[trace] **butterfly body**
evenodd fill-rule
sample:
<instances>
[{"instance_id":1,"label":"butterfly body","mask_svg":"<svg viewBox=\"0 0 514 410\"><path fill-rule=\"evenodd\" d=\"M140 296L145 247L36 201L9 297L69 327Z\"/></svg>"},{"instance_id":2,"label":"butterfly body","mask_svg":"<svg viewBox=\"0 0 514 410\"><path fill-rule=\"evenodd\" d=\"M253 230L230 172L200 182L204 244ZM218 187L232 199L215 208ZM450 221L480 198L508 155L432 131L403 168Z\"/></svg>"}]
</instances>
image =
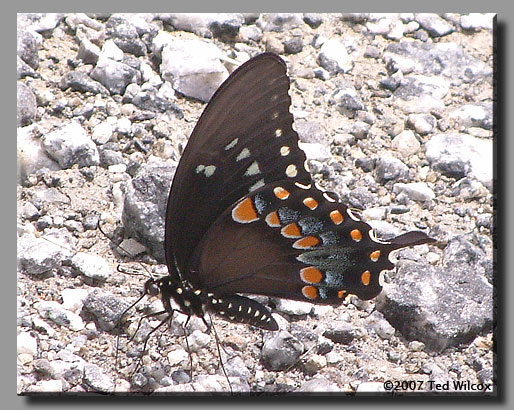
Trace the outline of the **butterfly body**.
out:
<instances>
[{"instance_id":1,"label":"butterfly body","mask_svg":"<svg viewBox=\"0 0 514 410\"><path fill-rule=\"evenodd\" d=\"M173 312L169 299L174 299L185 314L202 317L207 309L233 321L249 324L270 330L278 330L278 325L264 305L241 294L264 295L334 305L341 304L347 294L354 294L363 299L371 299L380 293L379 275L383 271L394 267L387 256L395 249L434 241L422 232L410 232L386 242L377 241L369 224L359 220L351 210L331 195L316 188L305 165L306 156L298 146L298 135L293 128L293 117L289 110L291 103L285 63L276 54L264 53L243 64L222 84L205 109L190 138L176 171L168 200L165 231L165 252L169 275L162 279L148 282L148 294L154 285L159 289L166 311Z\"/></svg>"}]
</instances>

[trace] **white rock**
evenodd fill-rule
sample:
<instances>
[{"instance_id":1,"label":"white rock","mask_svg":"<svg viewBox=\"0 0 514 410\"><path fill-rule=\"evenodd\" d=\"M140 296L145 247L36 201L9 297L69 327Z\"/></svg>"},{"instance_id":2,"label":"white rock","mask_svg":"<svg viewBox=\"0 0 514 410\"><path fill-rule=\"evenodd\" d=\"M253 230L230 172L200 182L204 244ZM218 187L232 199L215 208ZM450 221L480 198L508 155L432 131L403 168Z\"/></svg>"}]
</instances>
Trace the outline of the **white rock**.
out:
<instances>
[{"instance_id":1,"label":"white rock","mask_svg":"<svg viewBox=\"0 0 514 410\"><path fill-rule=\"evenodd\" d=\"M105 121L93 127L92 135L92 139L98 144L104 144L108 142L111 138L113 134L113 128L112 126L109 122Z\"/></svg>"},{"instance_id":2,"label":"white rock","mask_svg":"<svg viewBox=\"0 0 514 410\"><path fill-rule=\"evenodd\" d=\"M51 157L58 162L63 169L69 168L73 165L86 166L99 165L99 154L95 144L88 135L83 127L76 122L71 122L61 128L45 135L42 140L42 144L44 148Z\"/></svg>"},{"instance_id":3,"label":"white rock","mask_svg":"<svg viewBox=\"0 0 514 410\"><path fill-rule=\"evenodd\" d=\"M36 338L32 337L30 333L26 332L20 332L17 337L17 354L27 354L32 356L36 356L37 354L38 343Z\"/></svg>"},{"instance_id":4,"label":"white rock","mask_svg":"<svg viewBox=\"0 0 514 410\"><path fill-rule=\"evenodd\" d=\"M393 139L391 144L392 148L396 150L401 153L404 158L409 157L419 152L421 146L419 142L414 135L413 131L409 130L404 130Z\"/></svg>"},{"instance_id":5,"label":"white rock","mask_svg":"<svg viewBox=\"0 0 514 410\"><path fill-rule=\"evenodd\" d=\"M108 58L115 61L122 61L123 59L124 54L122 50L115 44L113 40L110 39L106 41L105 42L102 47L100 58Z\"/></svg>"},{"instance_id":6,"label":"white rock","mask_svg":"<svg viewBox=\"0 0 514 410\"><path fill-rule=\"evenodd\" d=\"M398 183L394 184L393 188L393 192L397 194L401 193L405 193L409 198L416 201L425 202L432 201L435 197L435 193L430 189L426 183L422 182L417 182L413 183L408 183L406 184L402 183Z\"/></svg>"},{"instance_id":7,"label":"white rock","mask_svg":"<svg viewBox=\"0 0 514 410\"><path fill-rule=\"evenodd\" d=\"M65 289L61 292L61 296L63 300L62 307L68 310L72 311L76 313L80 311L82 308L84 301L87 297L89 293L86 289L75 289L69 288L71 289Z\"/></svg>"},{"instance_id":8,"label":"white rock","mask_svg":"<svg viewBox=\"0 0 514 410\"><path fill-rule=\"evenodd\" d=\"M72 266L79 271L83 275L91 279L96 280L103 282L109 278L111 274L111 270L109 264L100 256L83 252L78 252L72 259Z\"/></svg>"},{"instance_id":9,"label":"white rock","mask_svg":"<svg viewBox=\"0 0 514 410\"><path fill-rule=\"evenodd\" d=\"M83 321L80 316L66 309L60 304L54 301L45 301L34 304L39 313L43 318L49 319L61 326L65 326L74 331L78 331L83 330L85 326Z\"/></svg>"},{"instance_id":10,"label":"white rock","mask_svg":"<svg viewBox=\"0 0 514 410\"><path fill-rule=\"evenodd\" d=\"M318 57L321 66L330 72L335 73L339 72L346 73L351 70L353 66L352 62L344 45L336 39L330 39L322 44Z\"/></svg>"},{"instance_id":11,"label":"white rock","mask_svg":"<svg viewBox=\"0 0 514 410\"><path fill-rule=\"evenodd\" d=\"M162 77L167 81L171 82L175 90L187 96L195 98L207 102L211 97L220 85L228 76L228 71L219 59L221 55L221 51L213 44L198 40L188 40L174 39L174 41L168 43L162 51L162 62L160 68Z\"/></svg>"},{"instance_id":12,"label":"white rock","mask_svg":"<svg viewBox=\"0 0 514 410\"><path fill-rule=\"evenodd\" d=\"M47 168L50 170L59 170L60 168L58 164L52 159L42 147L41 140L34 135L37 128L37 124L17 128L17 152L18 180L20 183L29 175L35 173L38 169Z\"/></svg>"}]
</instances>

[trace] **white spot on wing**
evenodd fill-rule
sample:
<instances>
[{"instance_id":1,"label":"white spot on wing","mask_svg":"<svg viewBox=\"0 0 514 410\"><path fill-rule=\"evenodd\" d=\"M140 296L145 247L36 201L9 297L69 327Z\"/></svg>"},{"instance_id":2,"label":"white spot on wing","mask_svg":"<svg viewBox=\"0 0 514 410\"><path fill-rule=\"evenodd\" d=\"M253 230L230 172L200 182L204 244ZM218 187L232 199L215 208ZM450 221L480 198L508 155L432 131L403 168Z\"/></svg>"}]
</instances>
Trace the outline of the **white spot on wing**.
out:
<instances>
[{"instance_id":1,"label":"white spot on wing","mask_svg":"<svg viewBox=\"0 0 514 410\"><path fill-rule=\"evenodd\" d=\"M236 161L241 161L241 160L249 157L250 156L250 152L248 148L244 148L239 154L236 158Z\"/></svg>"},{"instance_id":2,"label":"white spot on wing","mask_svg":"<svg viewBox=\"0 0 514 410\"><path fill-rule=\"evenodd\" d=\"M257 161L254 161L247 169L244 175L246 176L250 176L260 174L260 170Z\"/></svg>"},{"instance_id":3,"label":"white spot on wing","mask_svg":"<svg viewBox=\"0 0 514 410\"><path fill-rule=\"evenodd\" d=\"M280 129L276 129L275 132L275 136L278 137L282 136L282 130Z\"/></svg>"},{"instance_id":4,"label":"white spot on wing","mask_svg":"<svg viewBox=\"0 0 514 410\"><path fill-rule=\"evenodd\" d=\"M196 173L202 173L208 178L212 176L216 170L216 166L212 165L210 165L206 166L201 164L202 165L198 165L196 169Z\"/></svg>"},{"instance_id":5,"label":"white spot on wing","mask_svg":"<svg viewBox=\"0 0 514 410\"><path fill-rule=\"evenodd\" d=\"M233 139L230 143L225 146L225 150L229 150L235 146L238 142L238 138Z\"/></svg>"},{"instance_id":6,"label":"white spot on wing","mask_svg":"<svg viewBox=\"0 0 514 410\"><path fill-rule=\"evenodd\" d=\"M281 156L286 156L290 154L290 148L287 146L283 146L280 148L280 152Z\"/></svg>"}]
</instances>

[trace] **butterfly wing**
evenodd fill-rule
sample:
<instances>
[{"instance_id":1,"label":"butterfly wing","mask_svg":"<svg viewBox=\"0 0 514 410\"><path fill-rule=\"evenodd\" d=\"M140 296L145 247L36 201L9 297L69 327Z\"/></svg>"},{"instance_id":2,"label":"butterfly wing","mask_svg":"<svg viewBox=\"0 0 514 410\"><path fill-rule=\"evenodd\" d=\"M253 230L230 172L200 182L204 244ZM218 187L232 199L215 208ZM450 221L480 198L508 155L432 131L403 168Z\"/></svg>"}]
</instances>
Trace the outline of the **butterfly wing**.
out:
<instances>
[{"instance_id":1,"label":"butterfly wing","mask_svg":"<svg viewBox=\"0 0 514 410\"><path fill-rule=\"evenodd\" d=\"M227 209L208 231L193 257L191 269L201 272L202 287L218 294L249 293L335 305L340 304L347 294L354 294L365 301L378 295L382 288L379 282L380 272L394 268L389 259L389 253L395 249L434 241L422 232L410 232L386 242L375 240L371 226L352 215L347 207L314 187L307 187L289 180L269 184L249 194Z\"/></svg>"},{"instance_id":2,"label":"butterfly wing","mask_svg":"<svg viewBox=\"0 0 514 410\"><path fill-rule=\"evenodd\" d=\"M288 93L289 83L284 62L275 54L265 53L250 60L237 69L219 88L203 112L187 144L175 174L168 201L166 219L165 247L166 261L172 275L180 272L183 278L194 284L198 281L194 273L187 269L192 253L211 226L224 210L248 193L274 181L291 178L309 184L312 176L304 169L305 154L297 147L298 137L292 126L293 117L289 110L291 100Z\"/></svg>"}]
</instances>

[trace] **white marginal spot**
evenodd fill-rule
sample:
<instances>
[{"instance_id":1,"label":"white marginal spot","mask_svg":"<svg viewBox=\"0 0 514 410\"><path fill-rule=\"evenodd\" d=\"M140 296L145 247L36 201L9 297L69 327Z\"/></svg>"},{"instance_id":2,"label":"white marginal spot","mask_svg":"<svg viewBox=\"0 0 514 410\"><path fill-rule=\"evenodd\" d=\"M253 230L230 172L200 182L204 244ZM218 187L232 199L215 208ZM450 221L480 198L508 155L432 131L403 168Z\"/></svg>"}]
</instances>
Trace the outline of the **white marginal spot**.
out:
<instances>
[{"instance_id":1,"label":"white marginal spot","mask_svg":"<svg viewBox=\"0 0 514 410\"><path fill-rule=\"evenodd\" d=\"M280 129L276 129L275 132L275 136L277 137L281 137L282 135L282 130Z\"/></svg>"},{"instance_id":2,"label":"white marginal spot","mask_svg":"<svg viewBox=\"0 0 514 410\"><path fill-rule=\"evenodd\" d=\"M290 154L290 148L287 146L283 146L280 148L280 152L281 156L286 156Z\"/></svg>"},{"instance_id":3,"label":"white marginal spot","mask_svg":"<svg viewBox=\"0 0 514 410\"><path fill-rule=\"evenodd\" d=\"M229 303L227 307L227 309L231 309L232 307L232 303Z\"/></svg>"},{"instance_id":4,"label":"white marginal spot","mask_svg":"<svg viewBox=\"0 0 514 410\"><path fill-rule=\"evenodd\" d=\"M259 180L249 188L249 192L251 192L265 185L264 180L265 179L261 179Z\"/></svg>"},{"instance_id":5,"label":"white marginal spot","mask_svg":"<svg viewBox=\"0 0 514 410\"><path fill-rule=\"evenodd\" d=\"M297 187L302 189L307 190L311 188L311 184L305 185L298 182L295 182L295 184Z\"/></svg>"},{"instance_id":6,"label":"white marginal spot","mask_svg":"<svg viewBox=\"0 0 514 410\"><path fill-rule=\"evenodd\" d=\"M194 291L194 294L198 296L199 295L201 294L201 290L199 289L198 289Z\"/></svg>"},{"instance_id":7,"label":"white marginal spot","mask_svg":"<svg viewBox=\"0 0 514 410\"><path fill-rule=\"evenodd\" d=\"M274 120L278 118L279 114L278 112L274 112L272 115L272 119Z\"/></svg>"},{"instance_id":8,"label":"white marginal spot","mask_svg":"<svg viewBox=\"0 0 514 410\"><path fill-rule=\"evenodd\" d=\"M225 150L229 150L235 146L238 142L238 138L233 139L230 143L225 146Z\"/></svg>"},{"instance_id":9,"label":"white marginal spot","mask_svg":"<svg viewBox=\"0 0 514 410\"><path fill-rule=\"evenodd\" d=\"M265 314L261 316L263 317L260 318L261 321L263 321L268 318L267 317Z\"/></svg>"},{"instance_id":10,"label":"white marginal spot","mask_svg":"<svg viewBox=\"0 0 514 410\"><path fill-rule=\"evenodd\" d=\"M183 306L189 307L191 304L189 300L184 300L183 304L185 305Z\"/></svg>"},{"instance_id":11,"label":"white marginal spot","mask_svg":"<svg viewBox=\"0 0 514 410\"><path fill-rule=\"evenodd\" d=\"M236 159L237 162L241 161L241 160L249 157L250 155L251 154L249 149L248 148L244 148L239 154L236 158Z\"/></svg>"},{"instance_id":12,"label":"white marginal spot","mask_svg":"<svg viewBox=\"0 0 514 410\"><path fill-rule=\"evenodd\" d=\"M233 321L234 319L235 321L235 316L229 316L229 319Z\"/></svg>"},{"instance_id":13,"label":"white marginal spot","mask_svg":"<svg viewBox=\"0 0 514 410\"><path fill-rule=\"evenodd\" d=\"M241 312L242 311L242 307L240 304L238 307L238 312Z\"/></svg>"},{"instance_id":14,"label":"white marginal spot","mask_svg":"<svg viewBox=\"0 0 514 410\"><path fill-rule=\"evenodd\" d=\"M376 233L374 229L370 229L368 232L368 234L371 240L377 243L382 244L390 244L390 242L386 241L384 241L380 239L376 236Z\"/></svg>"},{"instance_id":15,"label":"white marginal spot","mask_svg":"<svg viewBox=\"0 0 514 410\"><path fill-rule=\"evenodd\" d=\"M176 290L176 293L180 295L180 294L184 293L183 292L182 288L178 287Z\"/></svg>"},{"instance_id":16,"label":"white marginal spot","mask_svg":"<svg viewBox=\"0 0 514 410\"><path fill-rule=\"evenodd\" d=\"M251 307L248 307L247 313L250 314L252 310Z\"/></svg>"},{"instance_id":17,"label":"white marginal spot","mask_svg":"<svg viewBox=\"0 0 514 410\"><path fill-rule=\"evenodd\" d=\"M286 170L286 174L288 177L293 178L297 176L298 172L296 166L293 164L291 164L287 166Z\"/></svg>"},{"instance_id":18,"label":"white marginal spot","mask_svg":"<svg viewBox=\"0 0 514 410\"><path fill-rule=\"evenodd\" d=\"M337 201L336 200L330 196L327 192L323 192L323 197L328 201L333 203Z\"/></svg>"},{"instance_id":19,"label":"white marginal spot","mask_svg":"<svg viewBox=\"0 0 514 410\"><path fill-rule=\"evenodd\" d=\"M256 318L260 315L260 312L257 310L254 315L255 319Z\"/></svg>"},{"instance_id":20,"label":"white marginal spot","mask_svg":"<svg viewBox=\"0 0 514 410\"><path fill-rule=\"evenodd\" d=\"M354 213L352 211L349 207L347 210L347 214L349 215L352 220L356 221L360 221L360 218Z\"/></svg>"},{"instance_id":21,"label":"white marginal spot","mask_svg":"<svg viewBox=\"0 0 514 410\"><path fill-rule=\"evenodd\" d=\"M261 171L260 170L257 161L254 161L247 169L244 175L246 176L250 176L260 174Z\"/></svg>"}]
</instances>

